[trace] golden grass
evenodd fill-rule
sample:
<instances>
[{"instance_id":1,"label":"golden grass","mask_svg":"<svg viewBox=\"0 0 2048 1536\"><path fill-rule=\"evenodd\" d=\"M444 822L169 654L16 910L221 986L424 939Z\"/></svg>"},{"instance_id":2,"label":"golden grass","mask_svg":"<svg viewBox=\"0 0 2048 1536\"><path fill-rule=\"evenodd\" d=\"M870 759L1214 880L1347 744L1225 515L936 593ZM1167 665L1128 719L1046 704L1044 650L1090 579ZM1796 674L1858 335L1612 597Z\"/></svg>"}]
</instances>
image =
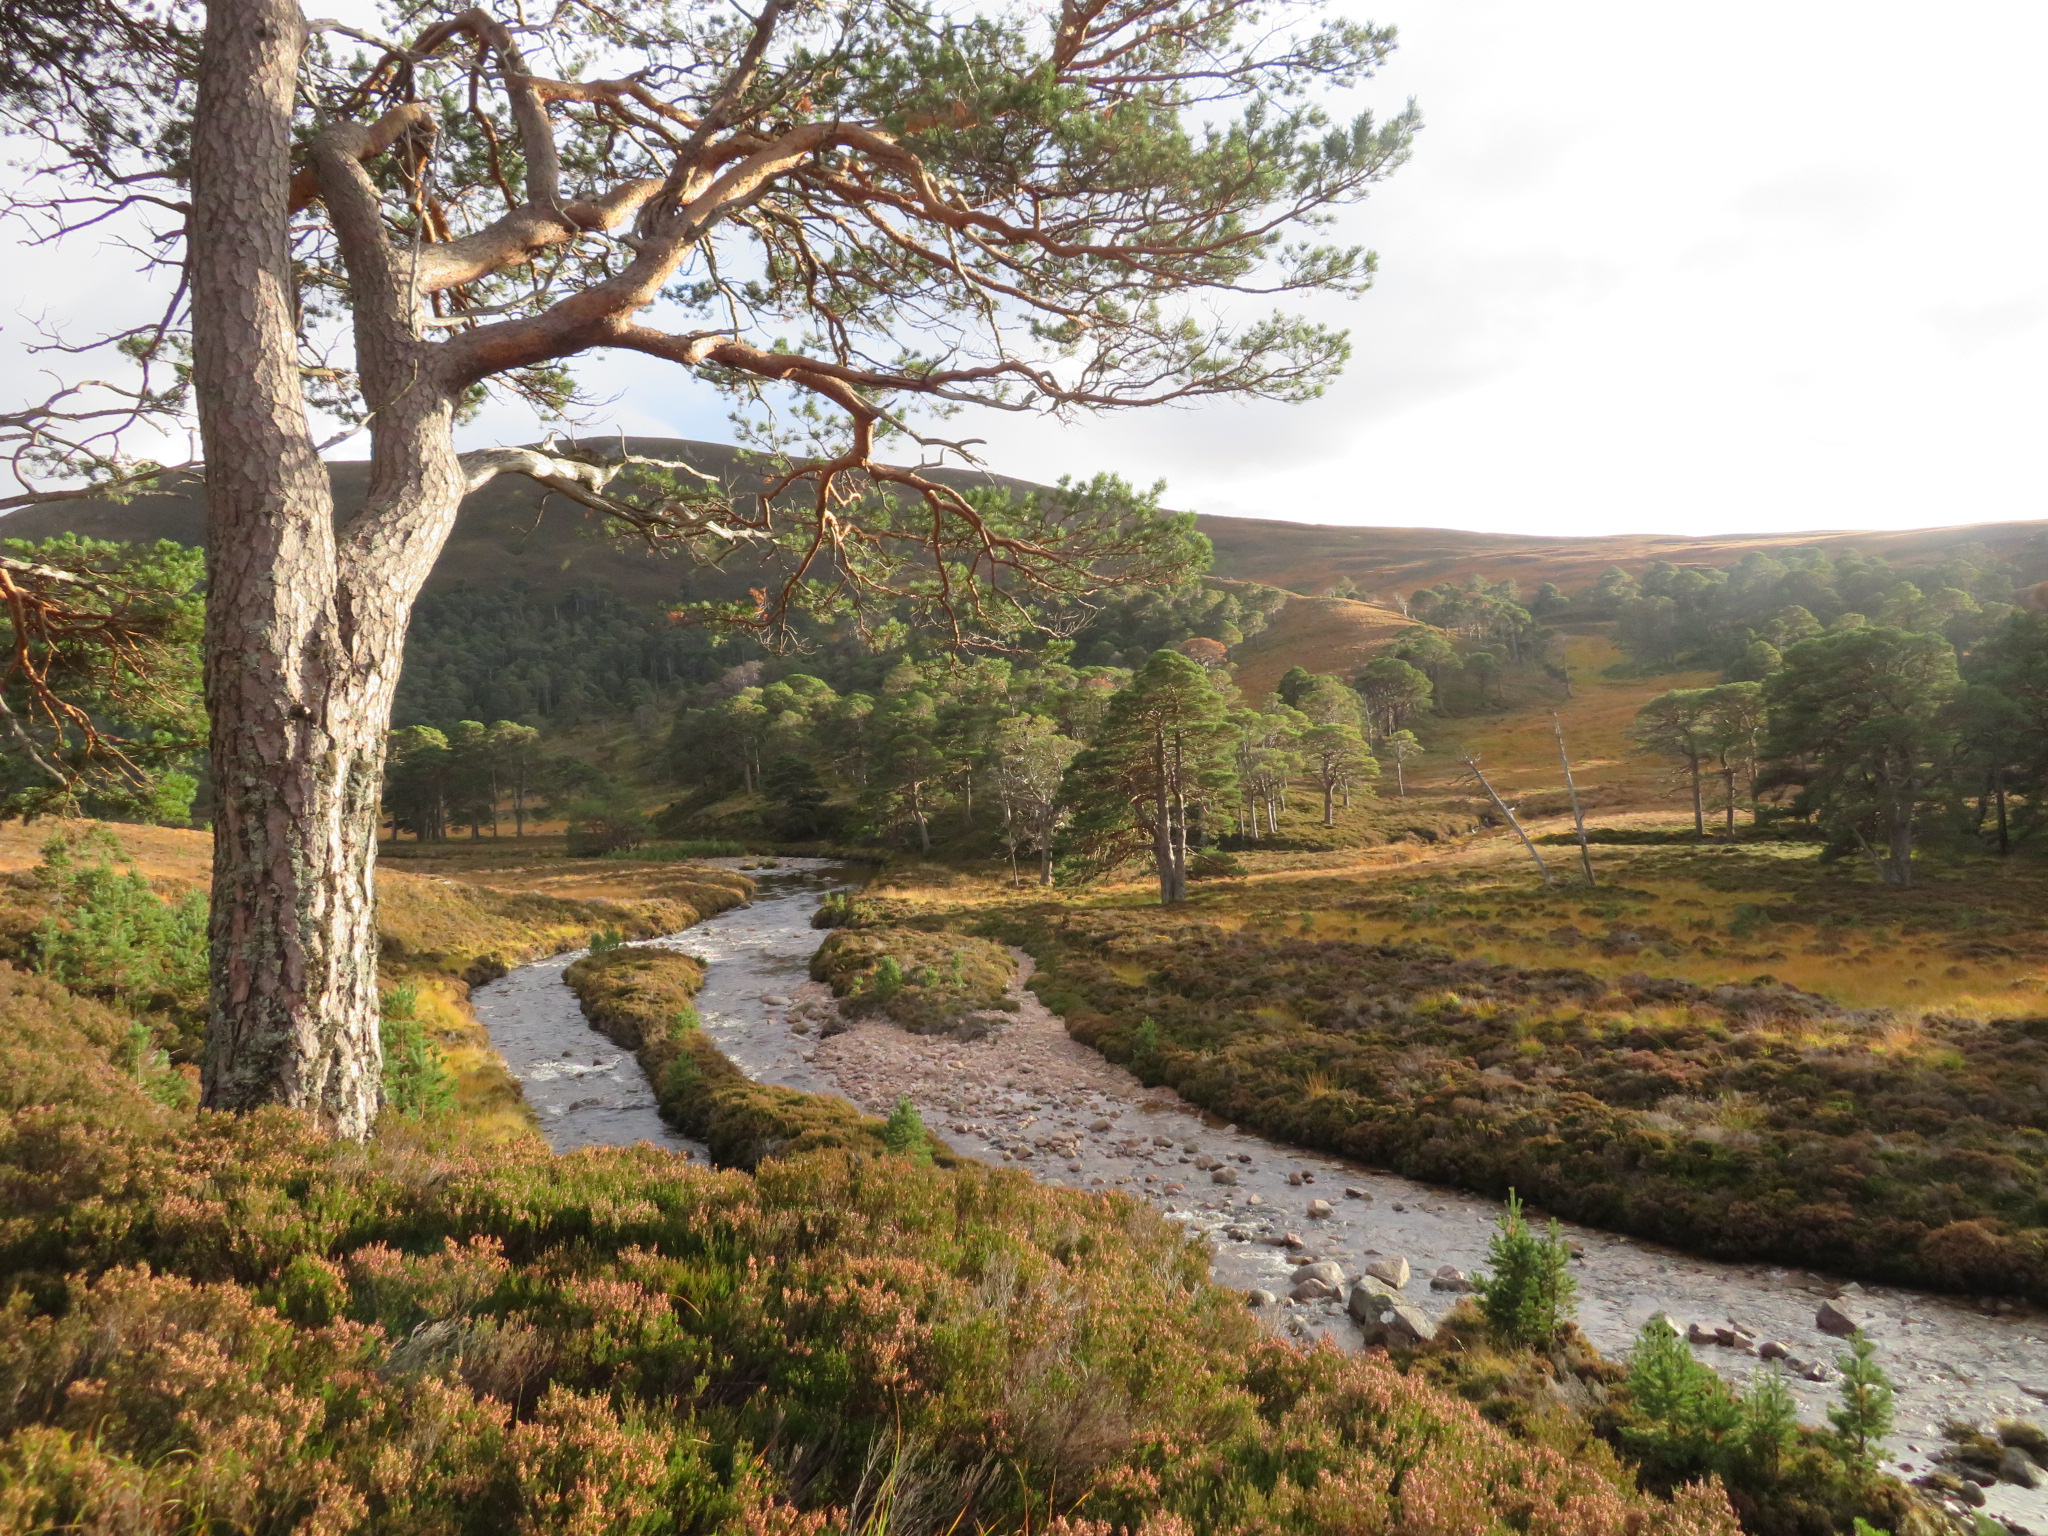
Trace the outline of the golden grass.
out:
<instances>
[{"instance_id":1,"label":"golden grass","mask_svg":"<svg viewBox=\"0 0 2048 1536\"><path fill-rule=\"evenodd\" d=\"M1592 810L1604 812L1658 805L1689 806L1689 791L1674 782L1670 762L1637 752L1629 733L1636 713L1646 701L1670 689L1710 686L1718 676L1702 670L1643 678L1609 678L1604 671L1625 659L1606 634L1566 634L1561 639L1574 696L1555 706L1564 726L1580 791ZM1530 794L1562 795L1564 788L1549 706L1500 714L1425 722L1421 730L1428 751L1409 771L1410 791L1478 797L1480 791L1462 781L1461 756L1475 753L1496 789L1509 799Z\"/></svg>"},{"instance_id":2,"label":"golden grass","mask_svg":"<svg viewBox=\"0 0 2048 1536\"><path fill-rule=\"evenodd\" d=\"M1344 599L1295 597L1286 603L1263 630L1231 650L1237 684L1248 700L1260 701L1270 695L1282 675L1293 666L1348 679L1402 632L1418 625L1392 609Z\"/></svg>"}]
</instances>

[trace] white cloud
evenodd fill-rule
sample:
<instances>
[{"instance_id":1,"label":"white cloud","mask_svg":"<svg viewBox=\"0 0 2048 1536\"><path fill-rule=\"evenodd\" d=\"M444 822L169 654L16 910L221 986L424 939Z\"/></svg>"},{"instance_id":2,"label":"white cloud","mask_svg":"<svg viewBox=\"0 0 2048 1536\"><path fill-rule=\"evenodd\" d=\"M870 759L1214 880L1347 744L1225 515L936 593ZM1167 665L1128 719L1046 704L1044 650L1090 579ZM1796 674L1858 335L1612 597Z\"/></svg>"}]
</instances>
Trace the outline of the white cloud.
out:
<instances>
[{"instance_id":1,"label":"white cloud","mask_svg":"<svg viewBox=\"0 0 2048 1536\"><path fill-rule=\"evenodd\" d=\"M1060 423L991 415L954 421L946 435L987 437L994 467L1038 479L1115 469L1140 482L1163 476L1181 507L1335 522L1450 526L1543 533L1906 526L2048 516L2041 424L2048 413L2048 286L2040 277L2048 224L2039 169L2048 105L2033 75L2048 48L2048 8L2020 0L1970 0L1928 11L1891 0L1741 0L1709 10L1628 0L1389 0L1371 14L1401 27L1402 51L1366 95L1384 111L1416 96L1428 121L1413 161L1347 222L1346 233L1380 251L1382 274L1373 294L1323 311L1354 328L1355 361L1326 398L1298 408L1233 403ZM587 371L616 430L726 437L726 403L661 364L615 358ZM96 266L27 253L12 263L17 310L96 315L139 309L147 297L122 257ZM470 436L534 436L532 418L506 408L481 421ZM19 320L6 325L0 352L25 336Z\"/></svg>"}]
</instances>

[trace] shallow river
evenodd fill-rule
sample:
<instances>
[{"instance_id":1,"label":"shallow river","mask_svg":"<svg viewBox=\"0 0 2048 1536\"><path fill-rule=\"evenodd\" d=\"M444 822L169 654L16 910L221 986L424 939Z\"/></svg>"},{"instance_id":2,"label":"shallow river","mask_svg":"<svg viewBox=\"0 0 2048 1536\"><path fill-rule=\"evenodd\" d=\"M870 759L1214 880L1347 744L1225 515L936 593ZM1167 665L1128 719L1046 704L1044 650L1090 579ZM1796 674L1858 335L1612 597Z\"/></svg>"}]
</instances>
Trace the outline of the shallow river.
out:
<instances>
[{"instance_id":1,"label":"shallow river","mask_svg":"<svg viewBox=\"0 0 2048 1536\"><path fill-rule=\"evenodd\" d=\"M760 884L756 900L659 942L710 962L698 1009L719 1047L754 1078L847 1097L868 1110L885 1110L899 1092L911 1093L932 1129L963 1154L1024 1166L1049 1183L1124 1188L1210 1241L1220 1282L1285 1295L1296 1257L1333 1258L1353 1273L1377 1259L1405 1258L1415 1270L1406 1295L1430 1315L1441 1315L1459 1298L1429 1289L1436 1267L1481 1268L1499 1208L1493 1200L1415 1182L1240 1132L1135 1079L1072 1039L1027 991L1014 1021L979 1043L912 1037L887 1026L864 1025L819 1044L811 1023L829 1010L829 994L807 979L807 962L823 936L809 922L822 895L847 884L839 868L821 861L784 859L774 871L751 871ZM1599 1349L1620 1354L1653 1312L1711 1327L1732 1321L1804 1360L1831 1364L1842 1345L1814 1327L1818 1302L1836 1294L1863 1321L1900 1393L1894 1461L1909 1474L1925 1470L1946 1417L1983 1421L2048 1413L2048 1313L2030 1308L1993 1312L1959 1300L1756 1264L1719 1264L1614 1234L1566 1226L1577 1251L1578 1323ZM557 1149L649 1141L703 1157L703 1150L663 1125L635 1060L589 1028L560 976L572 953L521 968L473 993L473 1003ZM1336 1303L1281 1304L1268 1315L1287 1333L1357 1341ZM1989 1512L2048 1530L2048 1493L2003 1486L1989 1490ZM1702 1344L1695 1354L1738 1382L1759 1362L1732 1349ZM1790 1381L1805 1418L1819 1422L1836 1389L1829 1384ZM1194 1167L1195 1158L1224 1159L1237 1183L1222 1187ZM1310 1219L1309 1200L1329 1200L1330 1217Z\"/></svg>"}]
</instances>

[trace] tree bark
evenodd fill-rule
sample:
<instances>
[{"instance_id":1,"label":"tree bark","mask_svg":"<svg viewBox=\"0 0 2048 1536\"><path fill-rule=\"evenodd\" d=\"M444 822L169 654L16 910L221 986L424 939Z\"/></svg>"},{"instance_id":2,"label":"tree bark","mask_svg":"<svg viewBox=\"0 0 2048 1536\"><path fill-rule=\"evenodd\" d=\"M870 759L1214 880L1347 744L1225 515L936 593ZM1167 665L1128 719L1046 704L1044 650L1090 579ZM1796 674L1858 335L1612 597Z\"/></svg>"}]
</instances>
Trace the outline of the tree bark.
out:
<instances>
[{"instance_id":1,"label":"tree bark","mask_svg":"<svg viewBox=\"0 0 2048 1536\"><path fill-rule=\"evenodd\" d=\"M1688 758L1692 802L1696 836L1704 838L1704 816L1700 758L1696 755Z\"/></svg>"},{"instance_id":2,"label":"tree bark","mask_svg":"<svg viewBox=\"0 0 2048 1536\"><path fill-rule=\"evenodd\" d=\"M292 107L304 25L293 0L216 0L209 8L198 82L191 224L206 233L191 253L196 386L209 500L206 692L215 805L210 933L213 957L202 1100L210 1108L245 1109L281 1100L346 1136L366 1135L376 1110L379 1072L373 904L368 882L382 741L362 741L342 700L346 668L330 646L337 622L331 489L309 433L297 369L293 289L286 234Z\"/></svg>"},{"instance_id":3,"label":"tree bark","mask_svg":"<svg viewBox=\"0 0 2048 1536\"><path fill-rule=\"evenodd\" d=\"M201 1101L229 1111L282 1102L339 1137L366 1137L379 1109L381 1077L374 872L385 739L411 605L443 544L466 486L451 440L454 391L427 365L417 331L418 301L384 239L369 178L343 139L316 141L312 153L351 280L358 371L374 428L367 498L337 535L329 479L314 447L299 380L287 226L292 153L291 114L304 22L293 0L211 0L198 77L191 246L195 383L208 476L207 698L215 801L211 920L212 971Z\"/></svg>"}]
</instances>

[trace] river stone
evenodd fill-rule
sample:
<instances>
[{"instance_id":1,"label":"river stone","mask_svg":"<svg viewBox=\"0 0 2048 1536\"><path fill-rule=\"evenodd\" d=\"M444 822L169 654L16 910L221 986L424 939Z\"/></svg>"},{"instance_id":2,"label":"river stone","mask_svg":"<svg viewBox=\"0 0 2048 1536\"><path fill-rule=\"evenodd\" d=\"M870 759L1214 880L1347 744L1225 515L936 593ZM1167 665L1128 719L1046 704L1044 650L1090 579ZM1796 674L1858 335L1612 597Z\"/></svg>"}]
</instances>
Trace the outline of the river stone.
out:
<instances>
[{"instance_id":1,"label":"river stone","mask_svg":"<svg viewBox=\"0 0 2048 1536\"><path fill-rule=\"evenodd\" d=\"M1396 1256L1391 1258L1377 1260L1366 1267L1365 1274L1397 1291L1405 1288L1412 1274L1411 1268L1405 1257Z\"/></svg>"},{"instance_id":2,"label":"river stone","mask_svg":"<svg viewBox=\"0 0 2048 1536\"><path fill-rule=\"evenodd\" d=\"M1287 1183L1292 1187L1300 1187L1304 1182L1302 1174L1298 1171L1293 1171L1288 1174Z\"/></svg>"},{"instance_id":3,"label":"river stone","mask_svg":"<svg viewBox=\"0 0 2048 1536\"><path fill-rule=\"evenodd\" d=\"M1447 1264L1438 1268L1431 1276L1430 1284L1432 1291L1458 1293L1467 1293L1473 1289L1471 1279L1464 1271Z\"/></svg>"},{"instance_id":4,"label":"river stone","mask_svg":"<svg viewBox=\"0 0 2048 1536\"><path fill-rule=\"evenodd\" d=\"M1305 1264L1296 1271L1296 1281L1311 1278L1319 1279L1334 1290L1342 1285L1345 1277L1342 1266L1335 1261L1322 1260Z\"/></svg>"},{"instance_id":5,"label":"river stone","mask_svg":"<svg viewBox=\"0 0 2048 1536\"><path fill-rule=\"evenodd\" d=\"M1211 1174L1212 1182L1217 1185L1228 1186L1235 1186L1238 1182L1238 1175L1235 1169L1227 1167L1218 1167Z\"/></svg>"},{"instance_id":6,"label":"river stone","mask_svg":"<svg viewBox=\"0 0 2048 1536\"><path fill-rule=\"evenodd\" d=\"M1436 1328L1426 1315L1382 1283L1367 1276L1352 1287L1347 1304L1347 1311L1361 1326L1363 1345L1385 1344L1405 1347L1434 1340Z\"/></svg>"},{"instance_id":7,"label":"river stone","mask_svg":"<svg viewBox=\"0 0 2048 1536\"><path fill-rule=\"evenodd\" d=\"M1694 1345L1713 1345L1719 1342L1716 1330L1705 1327L1697 1323L1688 1324L1685 1335L1688 1343Z\"/></svg>"},{"instance_id":8,"label":"river stone","mask_svg":"<svg viewBox=\"0 0 2048 1536\"><path fill-rule=\"evenodd\" d=\"M1362 1200L1370 1202L1373 1197L1364 1189L1354 1186L1347 1186L1344 1190L1345 1198Z\"/></svg>"},{"instance_id":9,"label":"river stone","mask_svg":"<svg viewBox=\"0 0 2048 1536\"><path fill-rule=\"evenodd\" d=\"M1310 1201L1307 1206L1306 1211L1307 1216L1313 1220L1329 1219L1334 1209L1328 1200L1318 1198Z\"/></svg>"},{"instance_id":10,"label":"river stone","mask_svg":"<svg viewBox=\"0 0 2048 1536\"><path fill-rule=\"evenodd\" d=\"M1339 1295L1338 1288L1320 1279L1312 1276L1298 1279L1290 1291L1290 1299L1299 1302L1327 1299Z\"/></svg>"},{"instance_id":11,"label":"river stone","mask_svg":"<svg viewBox=\"0 0 2048 1536\"><path fill-rule=\"evenodd\" d=\"M1756 1352L1761 1359L1768 1361L1791 1359L1791 1347L1782 1341L1774 1340L1766 1340L1757 1345Z\"/></svg>"},{"instance_id":12,"label":"river stone","mask_svg":"<svg viewBox=\"0 0 2048 1536\"><path fill-rule=\"evenodd\" d=\"M984 1039L994 1030L1013 1021L1009 1014L995 1010L980 1010L963 1014L953 1020L949 1032L956 1041L972 1042Z\"/></svg>"},{"instance_id":13,"label":"river stone","mask_svg":"<svg viewBox=\"0 0 2048 1536\"><path fill-rule=\"evenodd\" d=\"M2003 1481L2030 1489L2039 1488L2041 1480L2040 1468L2026 1453L2015 1447L2009 1447L2004 1450L1998 1469L1998 1476Z\"/></svg>"},{"instance_id":14,"label":"river stone","mask_svg":"<svg viewBox=\"0 0 2048 1536\"><path fill-rule=\"evenodd\" d=\"M787 996L775 995L764 995L759 999L764 1005L772 1007L786 1007L790 1005L790 1000Z\"/></svg>"},{"instance_id":15,"label":"river stone","mask_svg":"<svg viewBox=\"0 0 2048 1536\"><path fill-rule=\"evenodd\" d=\"M1105 1118L1098 1118L1090 1122L1088 1128L1090 1132L1099 1133L1106 1132L1113 1128L1111 1121Z\"/></svg>"},{"instance_id":16,"label":"river stone","mask_svg":"<svg viewBox=\"0 0 2048 1536\"><path fill-rule=\"evenodd\" d=\"M1827 1300L1822 1302L1816 1313L1815 1326L1822 1332L1839 1337L1849 1337L1864 1327L1862 1321L1837 1300Z\"/></svg>"},{"instance_id":17,"label":"river stone","mask_svg":"<svg viewBox=\"0 0 2048 1536\"><path fill-rule=\"evenodd\" d=\"M1248 1306L1255 1309L1273 1306L1277 1304L1278 1298L1273 1292L1259 1287L1247 1293L1246 1301Z\"/></svg>"}]
</instances>

